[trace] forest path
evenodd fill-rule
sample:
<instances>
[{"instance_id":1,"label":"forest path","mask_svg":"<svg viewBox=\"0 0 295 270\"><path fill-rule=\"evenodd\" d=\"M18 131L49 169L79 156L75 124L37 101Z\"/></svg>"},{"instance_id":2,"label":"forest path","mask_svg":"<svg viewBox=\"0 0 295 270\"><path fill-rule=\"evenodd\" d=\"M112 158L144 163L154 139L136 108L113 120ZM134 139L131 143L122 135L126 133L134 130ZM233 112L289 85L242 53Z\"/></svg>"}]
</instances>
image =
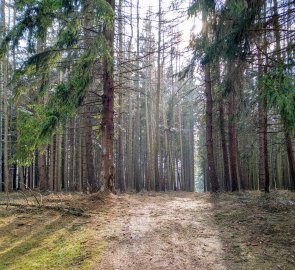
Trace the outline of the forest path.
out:
<instances>
[{"instance_id":1,"label":"forest path","mask_svg":"<svg viewBox=\"0 0 295 270\"><path fill-rule=\"evenodd\" d=\"M38 270L42 269L55 270L81 269L90 270L155 270L159 269L210 270L268 270L273 269L284 270L295 269L295 192L277 191L269 194L258 192L208 194L176 192L114 195L106 193L98 193L89 195L75 194L51 194L43 197L43 209L36 204L35 197L31 196L26 202L21 193L10 194L11 202L17 204L7 207L6 203L0 207L0 270ZM3 193L0 202L6 202L8 197Z\"/></svg>"},{"instance_id":2,"label":"forest path","mask_svg":"<svg viewBox=\"0 0 295 270\"><path fill-rule=\"evenodd\" d=\"M94 266L97 269L126 269L130 270L167 269L226 269L223 265L223 252L222 243L219 236L220 233L214 223L213 214L213 205L204 196L193 193L155 193L140 195L126 195L116 197L108 221L108 225L101 230L98 237L102 237L107 240L108 246L99 265Z\"/></svg>"}]
</instances>

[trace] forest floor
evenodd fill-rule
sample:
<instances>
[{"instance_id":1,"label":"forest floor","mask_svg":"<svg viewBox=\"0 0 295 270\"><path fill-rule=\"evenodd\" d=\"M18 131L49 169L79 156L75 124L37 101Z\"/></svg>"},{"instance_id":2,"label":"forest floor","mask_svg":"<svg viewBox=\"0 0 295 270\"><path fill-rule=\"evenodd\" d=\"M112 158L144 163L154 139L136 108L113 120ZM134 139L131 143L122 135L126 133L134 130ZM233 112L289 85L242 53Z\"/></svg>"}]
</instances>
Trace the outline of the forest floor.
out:
<instances>
[{"instance_id":1,"label":"forest floor","mask_svg":"<svg viewBox=\"0 0 295 270\"><path fill-rule=\"evenodd\" d=\"M248 269L295 269L295 193L279 191L268 195L258 192L235 193L212 195L208 194L177 192L112 195L101 194L87 195L50 195L41 197L24 196L18 192L9 196L10 206L6 206L7 198L3 193L0 197L0 269L103 269L142 270L157 269L214 269L218 270L227 269L231 270Z\"/></svg>"}]
</instances>

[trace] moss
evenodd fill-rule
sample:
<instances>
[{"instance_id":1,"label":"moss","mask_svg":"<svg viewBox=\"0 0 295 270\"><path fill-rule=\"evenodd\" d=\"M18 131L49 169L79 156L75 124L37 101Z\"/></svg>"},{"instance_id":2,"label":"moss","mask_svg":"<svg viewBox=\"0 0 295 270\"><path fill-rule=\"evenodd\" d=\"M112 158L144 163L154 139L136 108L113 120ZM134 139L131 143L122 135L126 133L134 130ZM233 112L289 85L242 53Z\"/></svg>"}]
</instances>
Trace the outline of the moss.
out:
<instances>
[{"instance_id":1,"label":"moss","mask_svg":"<svg viewBox=\"0 0 295 270\"><path fill-rule=\"evenodd\" d=\"M4 226L0 227L0 235L5 235L0 241L1 250L0 253L0 270L4 269L11 270L58 269L89 269L91 264L99 261L102 252L106 246L106 242L96 242L93 240L95 231L90 228L84 226L73 217L67 217L57 216L53 217L43 212L44 220L40 219L40 216L33 216L27 215L26 221L30 221L32 226L26 225L19 227L14 218L9 220Z\"/></svg>"}]
</instances>

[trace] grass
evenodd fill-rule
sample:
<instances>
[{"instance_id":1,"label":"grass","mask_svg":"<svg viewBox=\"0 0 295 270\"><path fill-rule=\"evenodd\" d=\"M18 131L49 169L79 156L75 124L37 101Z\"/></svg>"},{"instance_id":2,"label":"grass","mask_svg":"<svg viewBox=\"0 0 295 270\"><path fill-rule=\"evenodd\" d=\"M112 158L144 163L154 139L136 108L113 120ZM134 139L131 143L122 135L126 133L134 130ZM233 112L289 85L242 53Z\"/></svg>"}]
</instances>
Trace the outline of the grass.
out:
<instances>
[{"instance_id":1,"label":"grass","mask_svg":"<svg viewBox=\"0 0 295 270\"><path fill-rule=\"evenodd\" d=\"M251 192L236 194L222 194L217 198L211 199L214 204L215 222L221 232L220 236L223 242L226 256L225 260L228 264L229 269L257 269L261 270L276 269L295 269L295 205L293 204L295 197L294 193L283 191L285 192L273 192L270 194L266 194L258 192Z\"/></svg>"},{"instance_id":2,"label":"grass","mask_svg":"<svg viewBox=\"0 0 295 270\"><path fill-rule=\"evenodd\" d=\"M95 242L95 230L91 226L87 226L88 219L69 215L65 215L51 210L39 209L23 210L15 208L9 208L7 211L5 207L0 207L0 270L23 270L46 269L90 269L92 264L100 261L102 253L106 246L106 242L101 240Z\"/></svg>"},{"instance_id":3,"label":"grass","mask_svg":"<svg viewBox=\"0 0 295 270\"><path fill-rule=\"evenodd\" d=\"M90 196L75 196L59 194L45 197L47 205L53 205L84 208L92 217L84 217L63 213L50 209L34 207L10 207L0 206L0 270L64 269L99 269L97 266L107 248L111 246L114 241L112 234L106 234L109 223L114 216L110 211L119 201L106 200ZM239 270L255 269L264 270L275 269L282 270L295 269L295 193L279 191L266 194L259 192L231 193L223 193L215 195L203 194L201 198L213 204L213 210L214 222L224 250L224 261L226 269ZM20 200L11 196L17 204ZM209 209L202 209L204 214Z\"/></svg>"}]
</instances>

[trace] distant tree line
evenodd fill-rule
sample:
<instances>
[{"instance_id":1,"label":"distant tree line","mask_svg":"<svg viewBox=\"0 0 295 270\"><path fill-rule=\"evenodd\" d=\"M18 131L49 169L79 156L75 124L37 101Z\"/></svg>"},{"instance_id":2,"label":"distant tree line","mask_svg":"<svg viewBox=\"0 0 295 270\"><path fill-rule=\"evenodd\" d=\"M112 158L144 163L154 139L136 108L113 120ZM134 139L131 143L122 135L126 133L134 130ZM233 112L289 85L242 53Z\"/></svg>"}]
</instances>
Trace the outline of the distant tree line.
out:
<instances>
[{"instance_id":1,"label":"distant tree line","mask_svg":"<svg viewBox=\"0 0 295 270\"><path fill-rule=\"evenodd\" d=\"M179 47L181 36L175 20L169 20L168 12L174 12L178 5L163 10L160 0L157 12L153 13L151 9L144 12L140 7L140 1L130 3L126 1L66 0L26 0L6 1L2 0L2 16L1 71L0 108L1 112L0 135L2 139L0 145L0 187L2 191L33 189L44 191L65 191L94 192L107 189L111 191L172 190L194 191L194 129L195 125L194 88L194 78L179 81L177 75L182 67L181 61L182 53ZM186 15L188 11L184 10L180 18Z\"/></svg>"},{"instance_id":2,"label":"distant tree line","mask_svg":"<svg viewBox=\"0 0 295 270\"><path fill-rule=\"evenodd\" d=\"M185 74L190 74L197 66L202 66L203 73L206 110L202 115L198 146L199 152L199 163L202 168L204 183L204 189L215 191L222 190L233 191L249 189L263 190L268 193L271 188L295 189L294 136L295 132L294 41L294 3L288 0L280 1L275 0L269 1L228 1L222 2L208 0L202 1L193 1L189 10L190 16L201 16L203 23L203 31L191 42L194 53L191 63L185 70Z\"/></svg>"}]
</instances>

